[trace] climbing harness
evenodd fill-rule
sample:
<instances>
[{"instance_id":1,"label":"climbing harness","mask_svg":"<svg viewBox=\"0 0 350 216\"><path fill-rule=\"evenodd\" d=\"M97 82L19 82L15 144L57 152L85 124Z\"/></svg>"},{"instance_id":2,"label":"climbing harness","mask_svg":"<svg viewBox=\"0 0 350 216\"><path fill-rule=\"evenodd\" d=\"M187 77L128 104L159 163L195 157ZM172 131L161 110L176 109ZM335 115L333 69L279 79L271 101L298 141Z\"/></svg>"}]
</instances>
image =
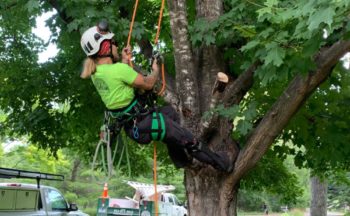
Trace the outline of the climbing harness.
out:
<instances>
[{"instance_id":1,"label":"climbing harness","mask_svg":"<svg viewBox=\"0 0 350 216\"><path fill-rule=\"evenodd\" d=\"M165 123L164 119L163 114L157 111L156 111L152 113L152 124L151 128L152 132L151 131L152 140L162 141L164 139L165 135Z\"/></svg>"},{"instance_id":2,"label":"climbing harness","mask_svg":"<svg viewBox=\"0 0 350 216\"><path fill-rule=\"evenodd\" d=\"M126 108L113 110L106 110L104 116L104 123L101 129L100 140L96 148L92 166L93 171L95 169L98 155L101 154L103 170L111 177L113 169L113 164L119 143L122 143L120 134L123 127L127 124L132 126L132 134L134 139L138 140L141 133L150 133L153 140L163 140L166 132L164 117L162 113L160 113L154 103L155 97L153 92L149 91L141 95L136 94L134 99ZM151 129L139 129L137 125L138 120L152 113L152 124ZM127 145L123 145L122 148L121 158L126 150ZM113 152L113 158L112 155L112 146L117 139L117 143ZM107 152L105 156L104 152L105 148ZM107 159L107 165L103 162ZM127 157L129 153L125 152ZM119 168L120 162L119 160L118 166Z\"/></svg>"}]
</instances>

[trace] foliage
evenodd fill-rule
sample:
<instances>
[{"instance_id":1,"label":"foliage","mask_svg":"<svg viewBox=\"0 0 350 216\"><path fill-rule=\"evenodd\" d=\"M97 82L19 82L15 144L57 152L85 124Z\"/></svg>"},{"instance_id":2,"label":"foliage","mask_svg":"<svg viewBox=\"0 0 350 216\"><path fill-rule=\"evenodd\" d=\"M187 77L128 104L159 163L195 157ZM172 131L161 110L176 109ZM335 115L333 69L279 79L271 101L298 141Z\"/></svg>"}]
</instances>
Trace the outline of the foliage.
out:
<instances>
[{"instance_id":1,"label":"foliage","mask_svg":"<svg viewBox=\"0 0 350 216\"><path fill-rule=\"evenodd\" d=\"M3 153L0 162L0 166L9 168L20 169L24 170L28 169L29 164L32 171L44 172L59 173L69 168L69 162L63 154L61 150L57 152L57 157L55 158L48 152L42 149L40 149L33 145L28 145L21 143L23 144L15 144L18 145L13 147L8 151ZM4 147L1 145L1 149ZM6 157L6 160L2 159Z\"/></svg>"},{"instance_id":2,"label":"foliage","mask_svg":"<svg viewBox=\"0 0 350 216\"><path fill-rule=\"evenodd\" d=\"M349 157L350 149L347 144L349 141L348 124L350 121L349 116L349 110L346 108L349 104L349 86L350 76L347 70L338 65L334 70L332 75L315 93L307 103L306 106L301 109L299 114L292 121L290 125L285 131L284 138L293 140L293 143L299 147L304 146L305 151L289 151L296 156L296 165L300 167L309 167L319 173L327 174L327 171L334 169L343 169L348 170L350 165Z\"/></svg>"},{"instance_id":3,"label":"foliage","mask_svg":"<svg viewBox=\"0 0 350 216\"><path fill-rule=\"evenodd\" d=\"M239 198L238 207L245 210L256 211L261 210L263 203L267 204L272 211L280 211L280 206L287 205L290 207L295 205L302 206L306 204L301 199L303 195L308 189L302 181L306 181L308 179L303 179L303 176L298 175L299 170L294 166L291 166L287 163L276 157L273 151L269 151L253 170L242 180ZM292 162L292 157L287 160ZM278 175L274 174L278 172Z\"/></svg>"},{"instance_id":4,"label":"foliage","mask_svg":"<svg viewBox=\"0 0 350 216\"><path fill-rule=\"evenodd\" d=\"M350 182L350 175L348 172L344 172L338 171L335 176L334 174L329 178L328 195L328 204L329 208L334 209L343 209L349 206L350 206L350 188L349 190Z\"/></svg>"}]
</instances>

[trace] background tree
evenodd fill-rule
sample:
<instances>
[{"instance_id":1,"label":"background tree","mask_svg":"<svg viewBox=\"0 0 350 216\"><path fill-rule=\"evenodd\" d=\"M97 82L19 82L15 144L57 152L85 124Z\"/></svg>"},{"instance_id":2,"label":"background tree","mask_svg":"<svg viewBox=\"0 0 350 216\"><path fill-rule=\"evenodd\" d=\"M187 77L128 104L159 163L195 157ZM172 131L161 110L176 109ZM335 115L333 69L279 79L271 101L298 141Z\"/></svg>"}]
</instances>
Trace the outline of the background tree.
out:
<instances>
[{"instance_id":1,"label":"background tree","mask_svg":"<svg viewBox=\"0 0 350 216\"><path fill-rule=\"evenodd\" d=\"M348 142L346 118L337 120L339 126L328 123L321 110L334 114L347 114L347 109L343 109L348 102L349 88L346 84L348 75L341 64L337 65L341 57L350 50L349 31L349 19L350 3L346 1L286 1L268 0L264 1L212 0L196 1L168 0L168 15L164 19L161 38L164 44L169 74L175 75L175 82L169 81L165 99L173 104L181 116L181 122L214 150L226 150L234 162L234 171L230 174L218 173L210 167L200 165L185 169L185 182L191 215L236 215L238 189L242 178L253 168L278 138L292 142L298 147L305 146L306 150L296 150L285 145L274 146L273 152L282 158L287 154L295 154L297 165L309 166L316 170L329 169L335 166L348 167L348 147L329 148L330 141L326 138L337 134L339 143ZM2 125L19 134L30 134L30 140L42 147L49 148L55 152L62 147L68 147L78 152L85 158L90 158L93 151L102 117L103 107L91 83L78 78L83 56L79 46L80 33L102 18L108 18L119 42L125 41L133 2L106 1L92 2L80 0L72 1L49 0L40 2L32 0L25 3L18 1L0 3L2 13L0 35L1 51L0 106L9 116ZM58 13L47 22L53 33L51 41L57 43L60 50L57 56L44 64L38 64L36 55L43 46L42 42L33 36L30 31L36 15L53 9ZM150 53L150 39L153 33L160 1L141 1L133 37L145 57ZM215 76L218 71L225 71L231 78L224 92L212 92ZM332 158L324 155L323 149L331 149ZM134 150L133 160L141 159ZM339 96L335 102L330 99L333 94ZM12 25L15 16L18 25ZM309 97L311 102L303 106ZM311 128L315 133L308 136ZM332 120L337 115L329 115ZM343 156L335 158L338 153ZM325 163L330 166L321 166Z\"/></svg>"},{"instance_id":2,"label":"background tree","mask_svg":"<svg viewBox=\"0 0 350 216\"><path fill-rule=\"evenodd\" d=\"M324 179L320 179L320 178L316 176L312 176L310 179L311 185L311 192L312 196L311 201L310 215L315 216L317 215L322 216L327 216L327 189L328 185L326 180Z\"/></svg>"}]
</instances>

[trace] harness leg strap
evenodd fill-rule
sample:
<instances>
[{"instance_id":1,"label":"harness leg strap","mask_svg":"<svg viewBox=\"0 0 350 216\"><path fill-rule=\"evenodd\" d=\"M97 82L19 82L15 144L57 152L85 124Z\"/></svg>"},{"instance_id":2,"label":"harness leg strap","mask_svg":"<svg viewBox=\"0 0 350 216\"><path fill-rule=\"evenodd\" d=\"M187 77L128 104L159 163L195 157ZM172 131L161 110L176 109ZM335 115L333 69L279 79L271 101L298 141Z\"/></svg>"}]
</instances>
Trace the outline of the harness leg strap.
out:
<instances>
[{"instance_id":1,"label":"harness leg strap","mask_svg":"<svg viewBox=\"0 0 350 216\"><path fill-rule=\"evenodd\" d=\"M151 132L151 136L153 140L157 140L161 141L164 139L166 131L165 122L163 114L157 111L154 111L152 114L152 119Z\"/></svg>"}]
</instances>

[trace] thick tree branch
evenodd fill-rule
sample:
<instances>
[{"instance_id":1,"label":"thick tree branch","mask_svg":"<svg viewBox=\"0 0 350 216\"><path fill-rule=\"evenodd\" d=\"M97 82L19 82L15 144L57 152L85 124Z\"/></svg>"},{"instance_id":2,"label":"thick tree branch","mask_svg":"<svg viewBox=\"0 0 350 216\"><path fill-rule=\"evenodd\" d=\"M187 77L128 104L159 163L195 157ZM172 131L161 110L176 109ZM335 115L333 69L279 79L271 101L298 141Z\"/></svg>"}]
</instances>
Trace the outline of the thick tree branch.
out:
<instances>
[{"instance_id":1,"label":"thick tree branch","mask_svg":"<svg viewBox=\"0 0 350 216\"><path fill-rule=\"evenodd\" d=\"M311 71L307 77L297 75L280 97L264 117L252 133L248 139L244 149L239 154L235 167L235 172L232 176L233 182L237 181L252 168L253 168L272 144L275 139L281 132L303 104L305 101L317 87L327 79L331 72L331 68L335 65L344 54L350 50L350 41L339 41L330 47L322 49L315 59L317 67L317 71Z\"/></svg>"}]
</instances>

